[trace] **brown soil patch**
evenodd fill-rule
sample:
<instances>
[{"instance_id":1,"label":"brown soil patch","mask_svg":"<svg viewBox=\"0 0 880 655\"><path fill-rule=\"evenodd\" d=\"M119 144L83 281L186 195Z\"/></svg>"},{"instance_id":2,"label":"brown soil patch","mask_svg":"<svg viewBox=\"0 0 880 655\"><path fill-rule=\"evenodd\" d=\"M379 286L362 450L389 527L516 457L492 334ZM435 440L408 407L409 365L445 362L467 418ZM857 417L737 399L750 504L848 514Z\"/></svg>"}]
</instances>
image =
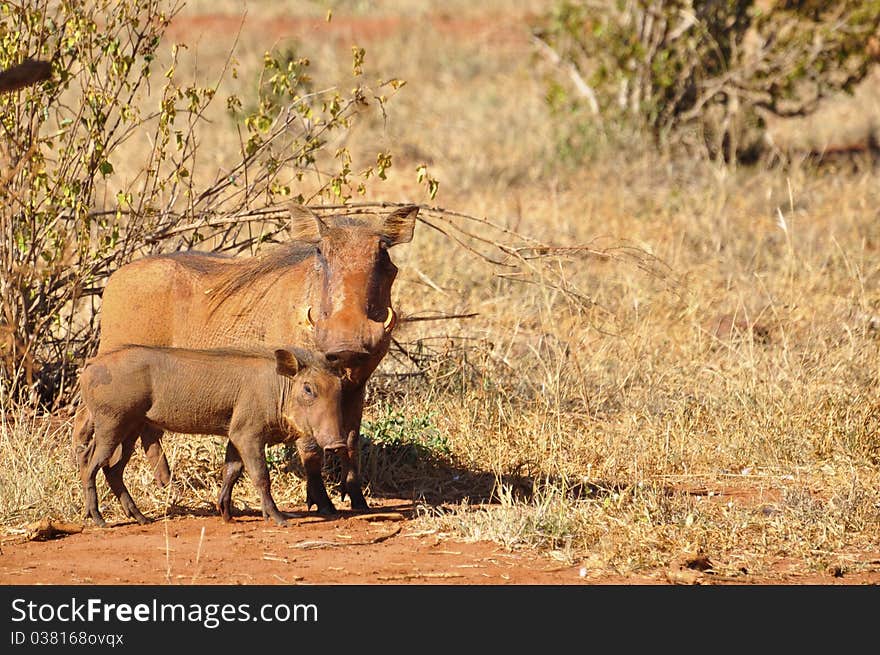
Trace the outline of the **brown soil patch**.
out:
<instances>
[{"instance_id":1,"label":"brown soil patch","mask_svg":"<svg viewBox=\"0 0 880 655\"><path fill-rule=\"evenodd\" d=\"M282 529L255 516L239 516L233 523L224 523L216 516L179 515L144 526L120 522L105 530L87 524L81 533L46 541L28 541L24 534L4 538L0 555L0 584L27 585L39 584L112 585L169 584L182 585L243 584L297 584L580 585L729 584L745 585L811 584L834 585L880 584L880 553L853 555L854 561L875 563L869 570L851 573L844 567L808 575L791 574L796 562L779 561L774 575L723 577L690 562L710 562L710 556L681 559L667 568L629 577L564 563L534 550L509 551L496 544L482 541L468 542L419 528L413 519L414 505L406 500L372 500L375 516L344 512L330 520L310 513L292 520L292 526Z\"/></svg>"},{"instance_id":2,"label":"brown soil patch","mask_svg":"<svg viewBox=\"0 0 880 655\"><path fill-rule=\"evenodd\" d=\"M4 539L0 560L0 584L468 584L570 584L582 582L578 566L566 565L534 552L509 552L486 541L469 543L418 530L412 526L413 504L402 501L374 501L376 517L342 512L338 518L326 519L313 514L291 520L291 527L280 528L255 516L242 516L227 524L215 516L179 516L145 526L126 523L103 529L87 525L81 533L49 541L28 541L22 536Z\"/></svg>"},{"instance_id":3,"label":"brown soil patch","mask_svg":"<svg viewBox=\"0 0 880 655\"><path fill-rule=\"evenodd\" d=\"M176 17L165 33L168 39L197 40L203 36L236 34L240 27L264 36L267 47L278 41L293 38L308 38L323 41L331 39L339 46L373 43L394 35L424 33L426 23L439 35L465 43L477 43L496 46L501 45L529 46L529 34L522 16L517 16L515 21L505 16L480 15L469 19L440 14L421 19L396 16L372 17L357 17L335 16L329 22L322 18L297 16L270 18L244 17L227 14L185 15Z\"/></svg>"}]
</instances>

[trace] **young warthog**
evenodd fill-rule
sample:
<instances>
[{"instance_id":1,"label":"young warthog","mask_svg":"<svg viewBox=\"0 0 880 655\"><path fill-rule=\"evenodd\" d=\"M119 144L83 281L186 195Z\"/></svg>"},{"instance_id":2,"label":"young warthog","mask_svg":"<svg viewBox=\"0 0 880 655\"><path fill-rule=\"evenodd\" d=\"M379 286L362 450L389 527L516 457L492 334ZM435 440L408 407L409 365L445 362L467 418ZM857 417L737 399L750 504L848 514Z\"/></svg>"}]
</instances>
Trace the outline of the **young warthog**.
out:
<instances>
[{"instance_id":1,"label":"young warthog","mask_svg":"<svg viewBox=\"0 0 880 655\"><path fill-rule=\"evenodd\" d=\"M94 437L87 442L74 433L73 438L85 499L85 512L100 526L106 526L97 506L96 473L102 467L108 484L121 503L127 515L142 524L148 522L133 501L123 481L123 472L139 435L146 426L179 433L228 436L227 460L218 508L224 520L230 521L231 490L244 468L260 492L263 516L285 526L285 518L272 499L264 449L266 445L295 440L299 451L318 448L333 452L347 448L341 410L341 377L332 370L322 356L296 348L274 350L274 354L223 349L201 350L138 346L128 346L90 359L80 377L82 399L93 417ZM110 458L117 446L121 446L122 456L110 466Z\"/></svg>"}]
</instances>

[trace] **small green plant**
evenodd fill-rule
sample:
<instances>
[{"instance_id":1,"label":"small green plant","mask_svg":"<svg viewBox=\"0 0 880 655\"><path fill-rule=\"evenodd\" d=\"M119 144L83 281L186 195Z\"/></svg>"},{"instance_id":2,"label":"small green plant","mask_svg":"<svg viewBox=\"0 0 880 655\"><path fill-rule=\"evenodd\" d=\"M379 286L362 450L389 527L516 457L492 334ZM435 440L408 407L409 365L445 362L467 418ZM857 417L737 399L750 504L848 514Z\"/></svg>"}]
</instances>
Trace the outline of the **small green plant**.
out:
<instances>
[{"instance_id":1,"label":"small green plant","mask_svg":"<svg viewBox=\"0 0 880 655\"><path fill-rule=\"evenodd\" d=\"M421 416L408 417L385 404L380 407L374 419L364 421L361 430L360 457L362 476L374 491L378 489L393 490L418 486L419 481L432 469L452 459L452 448L446 436L434 424L433 415L429 413Z\"/></svg>"},{"instance_id":2,"label":"small green plant","mask_svg":"<svg viewBox=\"0 0 880 655\"><path fill-rule=\"evenodd\" d=\"M407 417L387 405L382 407L377 418L372 421L364 421L362 428L362 451L377 448L395 453L401 462L411 465L426 458L446 458L452 455L452 449L447 439L434 424L432 414L414 417Z\"/></svg>"}]
</instances>

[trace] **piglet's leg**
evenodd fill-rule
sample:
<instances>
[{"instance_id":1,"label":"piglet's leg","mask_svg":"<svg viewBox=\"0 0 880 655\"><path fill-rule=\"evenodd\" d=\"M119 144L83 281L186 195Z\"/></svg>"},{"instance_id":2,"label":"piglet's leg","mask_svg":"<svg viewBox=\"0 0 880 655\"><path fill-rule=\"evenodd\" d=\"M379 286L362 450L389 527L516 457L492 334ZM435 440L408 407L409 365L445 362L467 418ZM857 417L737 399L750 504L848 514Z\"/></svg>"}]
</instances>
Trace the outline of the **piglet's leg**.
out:
<instances>
[{"instance_id":1,"label":"piglet's leg","mask_svg":"<svg viewBox=\"0 0 880 655\"><path fill-rule=\"evenodd\" d=\"M100 465L92 466L88 464L81 474L81 480L84 494L85 516L91 517L96 525L100 527L106 527L106 522L101 515L98 506L96 484L96 478L97 472L100 468Z\"/></svg>"},{"instance_id":2,"label":"piglet's leg","mask_svg":"<svg viewBox=\"0 0 880 655\"><path fill-rule=\"evenodd\" d=\"M309 510L313 505L317 505L317 512L322 515L333 515L337 513L336 509L331 501L324 485L322 477L323 457L323 450L313 438L300 438L296 443L298 451L306 473L307 486L306 491L306 505Z\"/></svg>"},{"instance_id":3,"label":"piglet's leg","mask_svg":"<svg viewBox=\"0 0 880 655\"><path fill-rule=\"evenodd\" d=\"M156 482L162 487L166 487L171 482L171 470L167 459L163 451L160 440L163 433L160 429L150 426L145 426L141 432L141 441L143 450L152 470Z\"/></svg>"},{"instance_id":4,"label":"piglet's leg","mask_svg":"<svg viewBox=\"0 0 880 655\"><path fill-rule=\"evenodd\" d=\"M86 512L93 520L97 526L106 527L106 523L99 510L97 498L96 479L98 470L107 465L120 440L116 439L118 432L118 426L111 426L102 430L96 426L95 433L95 444L87 462L80 472L81 480L84 492Z\"/></svg>"},{"instance_id":5,"label":"piglet's leg","mask_svg":"<svg viewBox=\"0 0 880 655\"><path fill-rule=\"evenodd\" d=\"M74 458L78 471L81 477L86 469L93 453L95 444L94 439L94 425L91 413L86 406L80 406L76 413L74 421L74 428L72 434L72 446ZM84 504L84 518L88 518L91 516L89 507Z\"/></svg>"},{"instance_id":6,"label":"piglet's leg","mask_svg":"<svg viewBox=\"0 0 880 655\"><path fill-rule=\"evenodd\" d=\"M149 523L149 519L142 514L134 502L124 482L123 475L124 469L130 458L135 446L135 437L130 437L121 446L121 453L118 461L112 465L103 467L105 477L111 489L121 503L126 514L142 525Z\"/></svg>"},{"instance_id":7,"label":"piglet's leg","mask_svg":"<svg viewBox=\"0 0 880 655\"><path fill-rule=\"evenodd\" d=\"M238 451L231 441L227 443L225 462L223 473L223 481L217 503L218 510L224 521L229 522L233 519L231 513L232 505L231 501L232 491L234 486L240 477L244 469L244 464Z\"/></svg>"},{"instance_id":8,"label":"piglet's leg","mask_svg":"<svg viewBox=\"0 0 880 655\"><path fill-rule=\"evenodd\" d=\"M234 436L230 439L240 455L245 469L261 496L261 504L264 517L272 518L279 526L286 526L287 522L283 514L279 511L271 494L269 473L265 458L264 445L257 435L245 435Z\"/></svg>"},{"instance_id":9,"label":"piglet's leg","mask_svg":"<svg viewBox=\"0 0 880 655\"><path fill-rule=\"evenodd\" d=\"M231 500L232 490L244 471L244 464L238 451L230 440L227 445L223 475L223 480L217 503L217 507L224 521L232 522L232 504ZM302 514L286 512L279 512L286 518L302 518ZM268 518L264 510L263 517Z\"/></svg>"}]
</instances>

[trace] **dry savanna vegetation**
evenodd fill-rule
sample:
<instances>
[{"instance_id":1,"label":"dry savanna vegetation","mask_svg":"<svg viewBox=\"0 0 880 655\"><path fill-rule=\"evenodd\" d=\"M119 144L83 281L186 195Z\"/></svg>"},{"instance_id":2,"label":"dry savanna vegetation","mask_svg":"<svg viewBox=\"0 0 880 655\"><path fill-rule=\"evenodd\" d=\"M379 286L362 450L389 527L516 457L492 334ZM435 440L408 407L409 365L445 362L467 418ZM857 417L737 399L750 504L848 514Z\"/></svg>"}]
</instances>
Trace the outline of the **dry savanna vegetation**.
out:
<instances>
[{"instance_id":1,"label":"dry savanna vegetation","mask_svg":"<svg viewBox=\"0 0 880 655\"><path fill-rule=\"evenodd\" d=\"M0 410L0 523L10 535L43 516L79 521L83 497L69 450L77 366L96 344L101 284L116 265L151 252L221 246L245 256L264 248L283 224L283 205L296 195L313 206L415 202L423 207L413 242L391 252L400 270L392 295L402 317L392 348L371 381L365 414L362 463L366 497L415 499L420 529L531 550L581 566L588 576L644 574L685 558L711 562L711 571L734 581L831 571L844 575L877 572L880 543L880 399L877 392L880 333L880 185L870 149L822 163L808 153L871 140L879 114L880 81L871 73L854 93L824 100L817 114L772 123L773 144L788 154L747 164L661 146L643 129L616 126L587 110L561 112L548 98L549 85L569 85L573 79L531 38L531 29L556 3L534 0L447 3L364 1L249 3L236 2L191 0L171 19L156 49L154 77L123 101L139 110L139 121L155 121L172 55L176 81L216 91L170 129L170 143L157 145L156 131L132 129L97 169L88 207L69 206L70 213L106 212L123 227L92 225L92 236L117 228L119 241L83 247L82 234L52 234L57 251L37 275L91 262L93 267L71 281L80 295L42 291L59 319L16 334L12 309L0 321L4 382ZM222 186L237 173L263 171L256 159L236 170L250 136L243 117L260 109L256 95L269 51L283 64L309 67L298 93L350 96L358 83L369 90L338 129L328 130L312 161L287 162L289 173ZM176 476L169 489L158 488L139 453L127 470L127 484L147 516L211 509L218 492L225 441L167 434L163 442ZM289 451L269 450L274 495L281 505L303 505L305 483ZM188 176L176 187L146 189L147 167L172 173L187 161ZM11 393L16 348L33 354L32 385L16 374L23 393ZM98 486L105 518L123 520L120 506L102 480ZM259 498L247 482L236 490L236 506L257 508ZM5 99L17 107L42 93L36 86ZM72 106L72 87L58 93L58 105ZM301 118L285 131L302 140ZM16 169L27 176L33 155ZM162 146L168 158L147 161Z\"/></svg>"}]
</instances>

